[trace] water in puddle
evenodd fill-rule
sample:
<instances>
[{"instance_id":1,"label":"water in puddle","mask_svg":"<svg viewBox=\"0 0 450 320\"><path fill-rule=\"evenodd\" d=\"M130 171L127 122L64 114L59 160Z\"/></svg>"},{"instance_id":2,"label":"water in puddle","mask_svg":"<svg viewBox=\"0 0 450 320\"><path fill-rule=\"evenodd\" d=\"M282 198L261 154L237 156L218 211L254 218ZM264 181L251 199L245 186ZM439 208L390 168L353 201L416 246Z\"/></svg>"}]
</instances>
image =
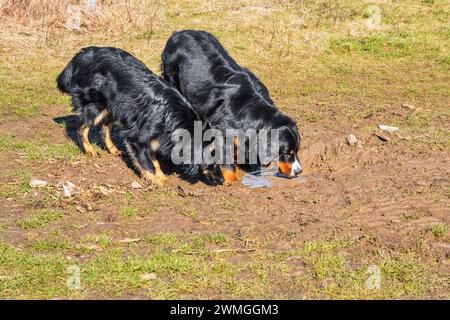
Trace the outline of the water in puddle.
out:
<instances>
[{"instance_id":1,"label":"water in puddle","mask_svg":"<svg viewBox=\"0 0 450 320\"><path fill-rule=\"evenodd\" d=\"M268 168L262 167L256 171L246 172L242 179L242 184L247 187L251 189L260 188L270 188L276 185L280 185L287 181L295 181L303 185L306 181L306 177L301 175L295 178L287 180L287 179L279 176L277 167Z\"/></svg>"}]
</instances>

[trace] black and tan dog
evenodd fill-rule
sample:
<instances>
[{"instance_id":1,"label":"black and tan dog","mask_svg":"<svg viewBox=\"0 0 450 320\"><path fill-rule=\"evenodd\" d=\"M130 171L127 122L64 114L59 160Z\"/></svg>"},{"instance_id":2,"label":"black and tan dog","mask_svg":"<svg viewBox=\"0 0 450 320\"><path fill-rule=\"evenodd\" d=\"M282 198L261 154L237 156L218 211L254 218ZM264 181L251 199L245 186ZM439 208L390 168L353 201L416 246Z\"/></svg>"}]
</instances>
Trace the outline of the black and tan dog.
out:
<instances>
[{"instance_id":1,"label":"black and tan dog","mask_svg":"<svg viewBox=\"0 0 450 320\"><path fill-rule=\"evenodd\" d=\"M60 90L71 95L73 108L79 115L82 125L79 130L79 135L84 149L87 154L93 156L98 155L87 138L91 125L103 125L103 138L106 146L110 153L118 155L119 151L111 139L111 126L117 120L122 126L122 134L137 168L143 177L160 186L166 178L160 164L171 163L171 154L174 144L171 138L172 133L178 129L185 129L193 135L194 123L199 117L186 100L175 88L149 70L143 63L130 54L118 48L100 47L87 47L77 53L58 77L57 85ZM214 164L188 164L184 163L175 167L183 177L192 182L200 180L212 186L223 183L223 177L219 166Z\"/></svg>"},{"instance_id":2,"label":"black and tan dog","mask_svg":"<svg viewBox=\"0 0 450 320\"><path fill-rule=\"evenodd\" d=\"M212 126L220 130L233 129L244 129L267 130L278 129L279 135L279 156L277 160L279 172L288 177L293 177L302 171L298 155L300 140L300 135L294 121L276 108L265 85L252 73L247 69L240 66L233 60L215 37L207 32L192 30L185 30L173 34L168 41L162 55L162 66L164 78L175 85L196 110L203 120L208 120ZM226 181L236 180L234 163L221 168Z\"/></svg>"}]
</instances>

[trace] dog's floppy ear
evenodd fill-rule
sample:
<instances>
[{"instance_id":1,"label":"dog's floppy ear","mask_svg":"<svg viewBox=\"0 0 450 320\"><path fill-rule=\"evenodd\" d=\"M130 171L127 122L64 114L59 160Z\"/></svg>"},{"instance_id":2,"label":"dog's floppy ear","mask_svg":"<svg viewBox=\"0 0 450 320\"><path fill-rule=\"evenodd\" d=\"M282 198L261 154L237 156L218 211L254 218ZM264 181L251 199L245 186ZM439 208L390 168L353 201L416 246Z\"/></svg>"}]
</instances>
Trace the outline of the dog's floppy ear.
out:
<instances>
[{"instance_id":1,"label":"dog's floppy ear","mask_svg":"<svg viewBox=\"0 0 450 320\"><path fill-rule=\"evenodd\" d=\"M263 166L270 166L274 161L278 161L280 154L279 155L280 141L281 137L285 134L291 132L287 126L283 126L267 131L267 140L265 145L259 145L259 152L264 152L260 156L259 160Z\"/></svg>"},{"instance_id":2,"label":"dog's floppy ear","mask_svg":"<svg viewBox=\"0 0 450 320\"><path fill-rule=\"evenodd\" d=\"M279 137L283 137L281 136L291 133L291 129L287 126L283 125L285 126L281 126L275 129L278 130Z\"/></svg>"}]
</instances>

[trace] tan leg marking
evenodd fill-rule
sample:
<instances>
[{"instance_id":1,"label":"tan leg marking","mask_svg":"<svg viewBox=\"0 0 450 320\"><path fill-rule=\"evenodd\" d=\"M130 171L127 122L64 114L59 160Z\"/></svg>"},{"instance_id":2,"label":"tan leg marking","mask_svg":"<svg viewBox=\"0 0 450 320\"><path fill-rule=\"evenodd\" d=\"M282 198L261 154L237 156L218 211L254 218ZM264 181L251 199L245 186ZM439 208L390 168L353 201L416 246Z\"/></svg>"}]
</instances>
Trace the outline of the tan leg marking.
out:
<instances>
[{"instance_id":1,"label":"tan leg marking","mask_svg":"<svg viewBox=\"0 0 450 320\"><path fill-rule=\"evenodd\" d=\"M237 137L235 136L233 141L234 143L234 164L237 164L238 160L238 146L239 142Z\"/></svg>"},{"instance_id":2,"label":"tan leg marking","mask_svg":"<svg viewBox=\"0 0 450 320\"><path fill-rule=\"evenodd\" d=\"M155 154L152 154L151 156L153 164L155 167L155 174L157 178L161 181L162 184L164 182L169 178L162 172L159 161L157 159Z\"/></svg>"},{"instance_id":3,"label":"tan leg marking","mask_svg":"<svg viewBox=\"0 0 450 320\"><path fill-rule=\"evenodd\" d=\"M124 144L124 145L126 149L131 161L137 172L139 174L143 177L143 171L141 166L132 148L128 142L126 140Z\"/></svg>"},{"instance_id":4,"label":"tan leg marking","mask_svg":"<svg viewBox=\"0 0 450 320\"><path fill-rule=\"evenodd\" d=\"M106 109L102 111L101 111L94 120L94 123L92 124L96 125L100 124L108 115L109 117L109 113Z\"/></svg>"},{"instance_id":5,"label":"tan leg marking","mask_svg":"<svg viewBox=\"0 0 450 320\"><path fill-rule=\"evenodd\" d=\"M85 153L89 156L95 157L99 155L98 154L89 141L88 136L90 128L84 125L83 125L81 129L82 133L82 140L83 146Z\"/></svg>"},{"instance_id":6,"label":"tan leg marking","mask_svg":"<svg viewBox=\"0 0 450 320\"><path fill-rule=\"evenodd\" d=\"M152 162L155 168L155 174L161 183L165 182L168 178L162 171L160 165L156 155L156 151L159 149L160 145L159 141L156 139L151 139L150 142L151 156Z\"/></svg>"},{"instance_id":7,"label":"tan leg marking","mask_svg":"<svg viewBox=\"0 0 450 320\"><path fill-rule=\"evenodd\" d=\"M111 138L111 132L113 124L114 123L110 122L102 127L103 139L106 147L111 154L116 156L120 156L123 154L122 153L116 146L113 142Z\"/></svg>"},{"instance_id":8,"label":"tan leg marking","mask_svg":"<svg viewBox=\"0 0 450 320\"><path fill-rule=\"evenodd\" d=\"M141 169L142 178L148 181L157 186L161 186L163 185L163 181L155 174L150 172L149 170L145 170Z\"/></svg>"},{"instance_id":9,"label":"tan leg marking","mask_svg":"<svg viewBox=\"0 0 450 320\"><path fill-rule=\"evenodd\" d=\"M132 162L135 167L140 174L142 178L157 186L162 186L164 181L168 179L167 178L163 173L161 170L159 162L158 162L156 157L153 153L151 156L153 165L154 165L155 169L155 173L153 173L148 170L144 170L137 159L134 155L134 153L131 147L128 143L125 143L125 148L126 146L127 150L131 157Z\"/></svg>"}]
</instances>

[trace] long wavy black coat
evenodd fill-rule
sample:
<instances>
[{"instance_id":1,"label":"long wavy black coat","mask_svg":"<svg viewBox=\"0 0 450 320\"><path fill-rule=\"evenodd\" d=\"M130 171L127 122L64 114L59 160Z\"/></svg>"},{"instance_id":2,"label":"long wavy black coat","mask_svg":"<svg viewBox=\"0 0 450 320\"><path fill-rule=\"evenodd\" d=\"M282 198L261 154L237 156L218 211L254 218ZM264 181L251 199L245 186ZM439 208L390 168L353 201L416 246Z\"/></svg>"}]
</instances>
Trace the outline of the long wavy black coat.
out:
<instances>
[{"instance_id":1,"label":"long wavy black coat","mask_svg":"<svg viewBox=\"0 0 450 320\"><path fill-rule=\"evenodd\" d=\"M169 39L162 54L162 63L163 75L165 79L175 85L197 111L203 120L208 120L212 126L223 131L229 128L234 129L257 129L278 129L280 137L278 161L280 172L291 178L302 171L298 157L300 138L296 124L291 118L281 112L274 104L265 85L252 73L247 69L239 65L226 51L217 39L212 35L204 31L184 30L173 34ZM226 169L234 170L234 166L230 166ZM236 178L231 175L231 179Z\"/></svg>"},{"instance_id":2,"label":"long wavy black coat","mask_svg":"<svg viewBox=\"0 0 450 320\"><path fill-rule=\"evenodd\" d=\"M160 162L164 164L171 163L170 158L174 143L171 139L171 134L177 129L185 129L193 135L194 123L199 117L186 100L174 87L153 73L139 60L125 51L117 48L103 47L87 47L77 53L58 77L57 85L60 90L71 95L73 108L79 115L83 124L79 131L85 151L90 154L95 156L95 151L87 139L89 127L94 124L102 124L106 125L105 144L111 152L110 147L115 151L108 130L114 121L118 121L122 126L122 134L138 168L144 177L158 184L165 180L160 168ZM202 180L210 185L221 184L223 178L217 165L189 164L184 164L175 168L189 181Z\"/></svg>"}]
</instances>

